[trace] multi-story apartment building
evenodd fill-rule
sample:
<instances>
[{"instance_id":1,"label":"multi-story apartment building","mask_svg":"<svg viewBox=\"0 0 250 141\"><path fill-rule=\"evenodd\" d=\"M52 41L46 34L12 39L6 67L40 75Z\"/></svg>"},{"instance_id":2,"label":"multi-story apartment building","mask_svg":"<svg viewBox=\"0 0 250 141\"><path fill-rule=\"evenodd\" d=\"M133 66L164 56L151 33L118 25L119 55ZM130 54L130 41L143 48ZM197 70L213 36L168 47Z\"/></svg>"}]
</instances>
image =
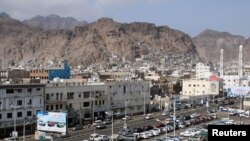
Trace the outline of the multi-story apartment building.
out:
<instances>
[{"instance_id":1,"label":"multi-story apartment building","mask_svg":"<svg viewBox=\"0 0 250 141\"><path fill-rule=\"evenodd\" d=\"M192 98L199 99L203 97L203 98L212 96L219 95L219 80L218 78L214 79L211 76L210 78L212 79L193 79L185 80L185 78L182 82L182 97L185 98Z\"/></svg>"},{"instance_id":2,"label":"multi-story apartment building","mask_svg":"<svg viewBox=\"0 0 250 141\"><path fill-rule=\"evenodd\" d=\"M104 82L73 82L67 81L69 82L57 83L50 83L46 85L45 92L45 111L68 111L68 121L69 125L79 124L77 122L84 123L88 123L92 121L94 117L106 117L105 112L112 110L116 115L120 116L125 114L125 106L126 104L126 108L127 114L143 113L144 109L144 98L145 96L146 113L149 109L150 98L149 95L149 83L144 81L138 81ZM125 100L127 103L125 104Z\"/></svg>"},{"instance_id":3,"label":"multi-story apartment building","mask_svg":"<svg viewBox=\"0 0 250 141\"><path fill-rule=\"evenodd\" d=\"M122 115L124 115L126 110L126 114L134 114L143 113L144 111L144 105L146 111L144 112L148 112L150 110L149 107L150 102L149 87L149 82L145 81L122 81L120 82L110 82L106 83L108 98L110 104L108 108L108 109L113 111L114 113L118 113Z\"/></svg>"},{"instance_id":4,"label":"multi-story apartment building","mask_svg":"<svg viewBox=\"0 0 250 141\"><path fill-rule=\"evenodd\" d=\"M31 69L30 72L30 78L33 79L37 78L42 79L53 80L55 78L66 79L70 79L70 67L69 65L66 61L62 64L64 65L59 65L54 67L50 67L45 69Z\"/></svg>"},{"instance_id":5,"label":"multi-story apartment building","mask_svg":"<svg viewBox=\"0 0 250 141\"><path fill-rule=\"evenodd\" d=\"M44 85L42 84L2 84L4 85L0 85L0 130L6 130L5 135L9 128L13 128L14 124L14 120L16 120L16 126L20 126L24 124L24 120L29 120L33 119L36 114L37 111L41 111L43 110L44 102L43 96L44 92ZM20 131L20 128L16 128L19 129Z\"/></svg>"},{"instance_id":6,"label":"multi-story apartment building","mask_svg":"<svg viewBox=\"0 0 250 141\"><path fill-rule=\"evenodd\" d=\"M105 116L106 107L108 107L107 98L106 87L104 83L84 83L79 81L77 82L67 81L69 82L57 83L59 82L53 83L51 83L46 85L45 94L45 110L48 111L67 111L68 113L68 119L69 125L73 125L77 123L78 122L87 122L91 121L94 112L95 116L95 117L100 116Z\"/></svg>"},{"instance_id":7,"label":"multi-story apartment building","mask_svg":"<svg viewBox=\"0 0 250 141\"><path fill-rule=\"evenodd\" d=\"M197 63L196 66L196 79L205 79L206 78L207 79L212 73L210 71L210 66L203 63Z\"/></svg>"}]
</instances>

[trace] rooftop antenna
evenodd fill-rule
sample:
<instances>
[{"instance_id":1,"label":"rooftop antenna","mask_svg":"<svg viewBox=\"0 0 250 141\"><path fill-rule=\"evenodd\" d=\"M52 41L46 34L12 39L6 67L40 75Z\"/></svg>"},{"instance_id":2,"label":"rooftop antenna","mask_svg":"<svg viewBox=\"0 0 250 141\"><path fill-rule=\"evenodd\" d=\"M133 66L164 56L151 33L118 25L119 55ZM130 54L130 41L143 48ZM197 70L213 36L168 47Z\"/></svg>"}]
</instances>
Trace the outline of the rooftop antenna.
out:
<instances>
[{"instance_id":1,"label":"rooftop antenna","mask_svg":"<svg viewBox=\"0 0 250 141\"><path fill-rule=\"evenodd\" d=\"M222 79L223 75L223 57L224 53L223 49L221 49L220 54L220 76Z\"/></svg>"},{"instance_id":2,"label":"rooftop antenna","mask_svg":"<svg viewBox=\"0 0 250 141\"><path fill-rule=\"evenodd\" d=\"M240 45L239 48L239 60L238 73L239 79L241 79L243 75L243 68L242 55L243 45Z\"/></svg>"}]
</instances>

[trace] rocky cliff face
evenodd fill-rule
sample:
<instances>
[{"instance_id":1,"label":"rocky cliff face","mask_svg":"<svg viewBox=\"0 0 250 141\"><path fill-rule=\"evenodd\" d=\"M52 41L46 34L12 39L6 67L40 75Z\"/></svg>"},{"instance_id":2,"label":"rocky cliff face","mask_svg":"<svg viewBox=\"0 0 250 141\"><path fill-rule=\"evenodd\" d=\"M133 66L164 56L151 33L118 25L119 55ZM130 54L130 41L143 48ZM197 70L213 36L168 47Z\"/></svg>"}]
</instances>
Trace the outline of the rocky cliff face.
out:
<instances>
[{"instance_id":1,"label":"rocky cliff face","mask_svg":"<svg viewBox=\"0 0 250 141\"><path fill-rule=\"evenodd\" d=\"M57 30L43 30L40 28L31 27L9 17L5 18L0 17L0 55L9 63L23 64L28 63L41 64L55 57L58 59L63 58L67 53L67 57L72 65L80 65L78 64L88 65L92 63L107 61L112 53L116 54L121 57L132 60L139 55L137 51L146 46L165 49L170 52L190 55L195 57L198 55L190 37L182 32L172 29L166 26L155 26L154 24L137 22L128 24L126 23L119 23L107 18L102 18L92 23L90 23L84 26L76 27L73 31Z\"/></svg>"},{"instance_id":2,"label":"rocky cliff face","mask_svg":"<svg viewBox=\"0 0 250 141\"><path fill-rule=\"evenodd\" d=\"M244 37L237 35L233 35L229 33L225 32L220 32L213 30L208 29L202 32L197 36L193 39L193 41L196 47L199 54L199 56L204 57L206 61L211 61L211 62L219 64L220 53L220 49L224 48L224 59L225 63L233 61L238 61L239 48L239 44L244 46L243 51L243 59L244 63L246 63L250 60L250 56L246 53L250 51L250 39L246 40Z\"/></svg>"},{"instance_id":3,"label":"rocky cliff face","mask_svg":"<svg viewBox=\"0 0 250 141\"><path fill-rule=\"evenodd\" d=\"M72 17L68 17L64 18L57 15L51 14L45 17L41 16L36 16L30 19L26 20L23 21L24 24L32 26L37 26L43 28L45 30L59 30L63 29L68 30L72 30L77 26L82 26L87 24L87 22L85 21L79 21Z\"/></svg>"}]
</instances>

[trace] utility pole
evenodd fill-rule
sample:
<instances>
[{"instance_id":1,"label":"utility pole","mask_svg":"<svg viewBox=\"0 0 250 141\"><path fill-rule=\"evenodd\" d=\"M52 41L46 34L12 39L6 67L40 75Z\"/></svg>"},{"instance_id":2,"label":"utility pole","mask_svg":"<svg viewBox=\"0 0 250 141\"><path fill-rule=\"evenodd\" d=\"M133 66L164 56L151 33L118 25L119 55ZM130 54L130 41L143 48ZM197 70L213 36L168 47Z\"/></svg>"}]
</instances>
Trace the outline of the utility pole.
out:
<instances>
[{"instance_id":1,"label":"utility pole","mask_svg":"<svg viewBox=\"0 0 250 141\"><path fill-rule=\"evenodd\" d=\"M175 105L176 101L175 100L176 100L174 95L174 105L173 104L174 108L174 135L175 137L175 132L176 120L175 109Z\"/></svg>"},{"instance_id":2,"label":"utility pole","mask_svg":"<svg viewBox=\"0 0 250 141\"><path fill-rule=\"evenodd\" d=\"M146 110L145 99L145 91L144 94L144 126L145 124L145 114Z\"/></svg>"},{"instance_id":3,"label":"utility pole","mask_svg":"<svg viewBox=\"0 0 250 141\"><path fill-rule=\"evenodd\" d=\"M79 102L80 109L79 113L80 117L80 126L82 126L82 113L81 106L81 102Z\"/></svg>"}]
</instances>

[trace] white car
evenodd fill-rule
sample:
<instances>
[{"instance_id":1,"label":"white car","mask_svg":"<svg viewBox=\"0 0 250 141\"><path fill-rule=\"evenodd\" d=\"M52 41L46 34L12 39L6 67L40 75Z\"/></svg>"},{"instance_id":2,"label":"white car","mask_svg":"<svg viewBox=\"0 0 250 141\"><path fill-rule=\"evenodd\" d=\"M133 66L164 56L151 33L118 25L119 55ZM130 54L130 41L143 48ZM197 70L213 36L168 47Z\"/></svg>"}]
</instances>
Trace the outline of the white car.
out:
<instances>
[{"instance_id":1,"label":"white car","mask_svg":"<svg viewBox=\"0 0 250 141\"><path fill-rule=\"evenodd\" d=\"M149 137L153 137L153 133L151 131L147 131L144 133L148 134Z\"/></svg>"},{"instance_id":2,"label":"white car","mask_svg":"<svg viewBox=\"0 0 250 141\"><path fill-rule=\"evenodd\" d=\"M147 114L145 117L146 120L152 119L153 118L152 114Z\"/></svg>"},{"instance_id":3,"label":"white car","mask_svg":"<svg viewBox=\"0 0 250 141\"><path fill-rule=\"evenodd\" d=\"M100 135L93 140L95 141L109 141L109 140L108 136L104 135Z\"/></svg>"},{"instance_id":4,"label":"white car","mask_svg":"<svg viewBox=\"0 0 250 141\"><path fill-rule=\"evenodd\" d=\"M157 129L154 129L150 130L153 134L155 136L156 136L160 135L160 131Z\"/></svg>"},{"instance_id":5,"label":"white car","mask_svg":"<svg viewBox=\"0 0 250 141\"><path fill-rule=\"evenodd\" d=\"M150 138L149 134L148 134L145 132L141 133L140 132L140 136L144 139L146 139Z\"/></svg>"},{"instance_id":6,"label":"white car","mask_svg":"<svg viewBox=\"0 0 250 141\"><path fill-rule=\"evenodd\" d=\"M91 141L94 141L97 137L98 139L99 134L95 133L96 134L91 134L89 138Z\"/></svg>"},{"instance_id":7,"label":"white car","mask_svg":"<svg viewBox=\"0 0 250 141\"><path fill-rule=\"evenodd\" d=\"M186 131L180 133L180 135L187 137L195 136L196 134L196 133L190 130L186 130Z\"/></svg>"}]
</instances>

